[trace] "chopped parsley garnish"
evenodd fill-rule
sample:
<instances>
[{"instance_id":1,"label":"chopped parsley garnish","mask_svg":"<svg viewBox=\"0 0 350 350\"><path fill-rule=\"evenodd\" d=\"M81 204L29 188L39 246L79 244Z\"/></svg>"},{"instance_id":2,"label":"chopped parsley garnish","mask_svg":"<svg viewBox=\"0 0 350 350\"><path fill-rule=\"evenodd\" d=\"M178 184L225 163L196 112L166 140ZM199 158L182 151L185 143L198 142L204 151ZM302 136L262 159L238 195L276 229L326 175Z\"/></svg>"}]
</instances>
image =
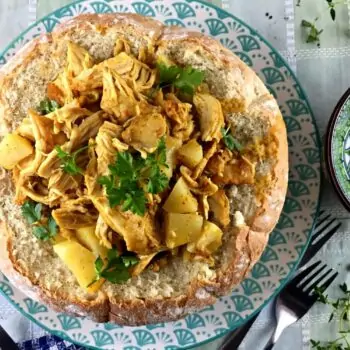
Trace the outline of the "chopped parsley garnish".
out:
<instances>
[{"instance_id":1,"label":"chopped parsley garnish","mask_svg":"<svg viewBox=\"0 0 350 350\"><path fill-rule=\"evenodd\" d=\"M120 255L116 249L112 249L108 251L107 258L107 263L105 263L101 257L98 257L95 262L95 269L97 277L89 286L91 285L100 279L103 278L115 284L126 282L131 276L129 268L139 263L139 258L134 254L130 252Z\"/></svg>"},{"instance_id":2,"label":"chopped parsley garnish","mask_svg":"<svg viewBox=\"0 0 350 350\"><path fill-rule=\"evenodd\" d=\"M226 129L222 128L221 131L223 138L224 143L227 148L232 151L235 150L239 151L238 152L242 151L243 147L232 135L229 128Z\"/></svg>"},{"instance_id":3,"label":"chopped parsley garnish","mask_svg":"<svg viewBox=\"0 0 350 350\"><path fill-rule=\"evenodd\" d=\"M61 161L61 166L64 172L69 173L67 174L74 175L83 174L83 170L76 164L76 159L79 154L83 151L89 147L90 146L85 146L70 154L62 150L61 146L56 146L55 149L57 151L57 155L58 157Z\"/></svg>"},{"instance_id":4,"label":"chopped parsley garnish","mask_svg":"<svg viewBox=\"0 0 350 350\"><path fill-rule=\"evenodd\" d=\"M121 152L117 154L115 163L109 165L110 175L100 177L97 182L106 188L106 193L111 207L121 205L121 209L125 211L129 210L138 215L144 215L146 211L146 205L147 201L145 191L154 194L161 192L168 187L169 180L162 170L162 167L167 167L166 160L166 149L165 140L161 139L156 151L143 160L140 155L127 152Z\"/></svg>"},{"instance_id":5,"label":"chopped parsley garnish","mask_svg":"<svg viewBox=\"0 0 350 350\"><path fill-rule=\"evenodd\" d=\"M45 99L39 103L39 105L37 109L41 114L45 115L50 113L60 108L60 106L55 100L51 100L47 98Z\"/></svg>"},{"instance_id":6,"label":"chopped parsley garnish","mask_svg":"<svg viewBox=\"0 0 350 350\"><path fill-rule=\"evenodd\" d=\"M165 87L171 85L178 89L182 92L187 94L192 95L197 87L201 84L204 79L204 74L202 71L195 69L191 67L184 67L184 68L174 65L168 66L163 63L158 63L157 66L159 73L159 87Z\"/></svg>"},{"instance_id":7,"label":"chopped parsley garnish","mask_svg":"<svg viewBox=\"0 0 350 350\"><path fill-rule=\"evenodd\" d=\"M23 216L32 227L32 231L35 237L41 240L45 241L50 239L54 237L57 233L57 225L55 221L51 215L49 217L46 224L41 223L42 215L42 204L31 201L26 201L21 208Z\"/></svg>"}]
</instances>

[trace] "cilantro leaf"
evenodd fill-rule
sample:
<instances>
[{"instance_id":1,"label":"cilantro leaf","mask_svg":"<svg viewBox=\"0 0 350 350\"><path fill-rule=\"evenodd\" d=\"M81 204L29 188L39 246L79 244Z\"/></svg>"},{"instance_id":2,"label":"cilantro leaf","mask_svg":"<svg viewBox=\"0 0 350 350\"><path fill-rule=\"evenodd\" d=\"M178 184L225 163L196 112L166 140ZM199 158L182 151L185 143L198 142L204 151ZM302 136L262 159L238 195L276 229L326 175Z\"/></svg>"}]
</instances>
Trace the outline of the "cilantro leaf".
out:
<instances>
[{"instance_id":1,"label":"cilantro leaf","mask_svg":"<svg viewBox=\"0 0 350 350\"><path fill-rule=\"evenodd\" d=\"M57 225L55 221L51 215L50 215L48 219L47 224L42 224L40 221L42 217L42 203L36 203L32 201L27 201L21 206L22 214L29 224L32 225L32 232L34 236L41 240L45 241L53 237L57 234Z\"/></svg>"},{"instance_id":2,"label":"cilantro leaf","mask_svg":"<svg viewBox=\"0 0 350 350\"><path fill-rule=\"evenodd\" d=\"M40 240L41 240L45 241L49 239L50 235L47 227L40 225L38 226L33 226L32 233L33 231L34 236Z\"/></svg>"},{"instance_id":3,"label":"cilantro leaf","mask_svg":"<svg viewBox=\"0 0 350 350\"><path fill-rule=\"evenodd\" d=\"M114 183L114 176L110 175L111 176L102 176L97 179L98 184L102 185L106 187L107 191L113 189Z\"/></svg>"},{"instance_id":4,"label":"cilantro leaf","mask_svg":"<svg viewBox=\"0 0 350 350\"><path fill-rule=\"evenodd\" d=\"M169 178L163 173L158 169L157 170L152 177L150 175L149 181L147 185L147 192L154 194L155 194L159 193L163 191L168 187L169 183Z\"/></svg>"},{"instance_id":5,"label":"cilantro leaf","mask_svg":"<svg viewBox=\"0 0 350 350\"><path fill-rule=\"evenodd\" d=\"M48 219L48 223L47 223L49 235L50 235L50 238L55 236L57 234L57 230L58 230L57 224L52 216L50 215Z\"/></svg>"},{"instance_id":6,"label":"cilantro leaf","mask_svg":"<svg viewBox=\"0 0 350 350\"><path fill-rule=\"evenodd\" d=\"M120 269L116 268L110 271L104 271L101 273L101 277L105 278L105 279L114 284L119 284L123 282L125 282L131 278L131 276L127 269Z\"/></svg>"},{"instance_id":7,"label":"cilantro leaf","mask_svg":"<svg viewBox=\"0 0 350 350\"><path fill-rule=\"evenodd\" d=\"M138 264L139 260L136 256L132 254L133 255L122 255L121 258L123 262L125 267L130 267L135 265Z\"/></svg>"},{"instance_id":8,"label":"cilantro leaf","mask_svg":"<svg viewBox=\"0 0 350 350\"><path fill-rule=\"evenodd\" d=\"M41 218L42 203L36 203L32 201L26 201L22 206L21 208L22 214L29 224L32 224L39 221Z\"/></svg>"},{"instance_id":9,"label":"cilantro leaf","mask_svg":"<svg viewBox=\"0 0 350 350\"><path fill-rule=\"evenodd\" d=\"M122 152L117 154L115 163L109 165L110 176L103 176L98 179L98 183L105 187L110 207L121 205L121 209L125 211L129 210L136 214L141 215L145 215L147 201L145 191L155 194L163 191L169 185L169 178L162 172L162 167L167 167L166 160L166 146L164 138L160 140L156 150L145 159L141 158L138 154L133 154L129 152Z\"/></svg>"},{"instance_id":10,"label":"cilantro leaf","mask_svg":"<svg viewBox=\"0 0 350 350\"><path fill-rule=\"evenodd\" d=\"M80 153L89 147L90 146L85 146L70 154L62 150L63 149L59 146L55 146L55 149L57 153L58 158L61 160L61 166L64 172L69 173L67 174L74 175L83 174L83 170L76 164L76 158L78 155Z\"/></svg>"},{"instance_id":11,"label":"cilantro leaf","mask_svg":"<svg viewBox=\"0 0 350 350\"><path fill-rule=\"evenodd\" d=\"M122 208L123 211L131 210L132 212L141 216L145 215L146 207L146 199L145 194L142 189L136 189L138 190L131 191L128 193L126 193L126 197L123 203Z\"/></svg>"},{"instance_id":12,"label":"cilantro leaf","mask_svg":"<svg viewBox=\"0 0 350 350\"><path fill-rule=\"evenodd\" d=\"M109 165L109 169L112 175L115 175L121 178L135 179L137 177L137 173L134 164L134 159L132 154L128 152L121 152L117 154L117 158L115 164L111 165Z\"/></svg>"},{"instance_id":13,"label":"cilantro leaf","mask_svg":"<svg viewBox=\"0 0 350 350\"><path fill-rule=\"evenodd\" d=\"M114 260L119 257L119 253L117 249L109 249L107 253L107 257L110 262Z\"/></svg>"},{"instance_id":14,"label":"cilantro leaf","mask_svg":"<svg viewBox=\"0 0 350 350\"><path fill-rule=\"evenodd\" d=\"M193 95L195 88L201 84L204 78L204 73L191 67L185 67L181 72L178 77L174 82L174 86L183 92L189 94L189 95Z\"/></svg>"},{"instance_id":15,"label":"cilantro leaf","mask_svg":"<svg viewBox=\"0 0 350 350\"><path fill-rule=\"evenodd\" d=\"M238 152L242 151L243 147L232 135L230 132L230 128L225 129L223 128L222 127L221 131L225 145L229 150L234 151L232 150L237 150Z\"/></svg>"},{"instance_id":16,"label":"cilantro leaf","mask_svg":"<svg viewBox=\"0 0 350 350\"><path fill-rule=\"evenodd\" d=\"M163 63L158 63L157 66L159 73L160 84L166 84L168 83L176 80L181 71L181 68L177 66L173 65L174 66L168 66Z\"/></svg>"},{"instance_id":17,"label":"cilantro leaf","mask_svg":"<svg viewBox=\"0 0 350 350\"><path fill-rule=\"evenodd\" d=\"M103 269L104 263L101 257L98 257L95 262L95 270L98 276L99 275L100 275Z\"/></svg>"},{"instance_id":18,"label":"cilantro leaf","mask_svg":"<svg viewBox=\"0 0 350 350\"><path fill-rule=\"evenodd\" d=\"M126 196L126 191L124 188L118 187L120 188L115 188L107 189L107 193L110 207L114 207L120 205L124 200Z\"/></svg>"},{"instance_id":19,"label":"cilantro leaf","mask_svg":"<svg viewBox=\"0 0 350 350\"><path fill-rule=\"evenodd\" d=\"M204 79L204 72L193 68L189 66L184 68L175 65L169 66L162 63L158 63L157 66L159 73L159 87L163 87L167 86L172 85L177 88L181 91L187 94L192 95L197 87L201 84Z\"/></svg>"},{"instance_id":20,"label":"cilantro leaf","mask_svg":"<svg viewBox=\"0 0 350 350\"><path fill-rule=\"evenodd\" d=\"M104 278L112 283L117 284L125 282L132 277L129 271L129 268L138 264L139 258L134 254L128 251L125 255L120 255L116 249L110 249L107 253L107 263L105 263L101 257L98 257L95 262L95 269L97 276L95 280L90 283L90 285L101 278Z\"/></svg>"},{"instance_id":21,"label":"cilantro leaf","mask_svg":"<svg viewBox=\"0 0 350 350\"><path fill-rule=\"evenodd\" d=\"M37 109L42 115L48 114L60 108L60 106L55 100L51 100L47 98L45 99L39 103L39 105Z\"/></svg>"}]
</instances>

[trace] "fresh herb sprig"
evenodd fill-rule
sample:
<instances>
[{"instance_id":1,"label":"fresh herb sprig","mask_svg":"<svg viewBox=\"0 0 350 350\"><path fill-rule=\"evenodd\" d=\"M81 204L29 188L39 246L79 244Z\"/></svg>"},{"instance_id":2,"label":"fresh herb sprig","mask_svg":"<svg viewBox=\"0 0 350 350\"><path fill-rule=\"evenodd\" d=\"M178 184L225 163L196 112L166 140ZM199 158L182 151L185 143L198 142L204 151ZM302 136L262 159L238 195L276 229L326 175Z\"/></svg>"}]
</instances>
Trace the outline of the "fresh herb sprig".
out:
<instances>
[{"instance_id":1,"label":"fresh herb sprig","mask_svg":"<svg viewBox=\"0 0 350 350\"><path fill-rule=\"evenodd\" d=\"M319 30L316 25L318 18L316 18L313 23L302 19L301 26L308 29L308 34L306 40L307 43L319 43L320 41L320 35L322 34L323 30L324 29Z\"/></svg>"},{"instance_id":2,"label":"fresh herb sprig","mask_svg":"<svg viewBox=\"0 0 350 350\"><path fill-rule=\"evenodd\" d=\"M145 214L147 201L145 191L154 194L161 192L168 187L169 180L162 170L163 167L167 167L166 160L166 149L165 140L161 138L156 151L151 154L145 159L141 158L138 154L133 154L129 152L121 152L117 154L115 163L109 165L110 175L100 177L97 182L105 187L110 206L114 207L120 204L123 211L131 210L132 212L141 216Z\"/></svg>"},{"instance_id":3,"label":"fresh herb sprig","mask_svg":"<svg viewBox=\"0 0 350 350\"><path fill-rule=\"evenodd\" d=\"M88 287L100 279L103 278L115 284L119 284L127 281L131 276L129 269L133 266L139 263L139 258L134 254L129 252L122 255L115 249L110 249L107 254L107 263L100 257L97 258L95 262L96 279L90 283Z\"/></svg>"},{"instance_id":4,"label":"fresh herb sprig","mask_svg":"<svg viewBox=\"0 0 350 350\"><path fill-rule=\"evenodd\" d=\"M306 29L307 33L306 42L309 43L320 43L320 36L323 32L324 30L323 29L319 29L317 24L320 18L321 17L316 17L312 22L304 19L301 22L301 26ZM341 5L344 5L348 2L344 1L339 1L335 2L334 0L325 0L327 5L327 10L326 10L329 14L332 20L335 21L336 19L336 8ZM297 6L301 7L302 1L298 0L297 5Z\"/></svg>"},{"instance_id":5,"label":"fresh herb sprig","mask_svg":"<svg viewBox=\"0 0 350 350\"><path fill-rule=\"evenodd\" d=\"M221 132L225 146L231 151L236 150L239 152L242 151L243 147L232 135L232 134L230 131L230 127L226 128L228 129L221 128Z\"/></svg>"},{"instance_id":6,"label":"fresh herb sprig","mask_svg":"<svg viewBox=\"0 0 350 350\"><path fill-rule=\"evenodd\" d=\"M57 225L55 221L51 215L49 217L46 224L41 222L42 218L42 204L31 201L26 201L21 208L23 216L32 227L32 231L35 237L41 240L46 241L56 236L57 232Z\"/></svg>"},{"instance_id":7,"label":"fresh herb sprig","mask_svg":"<svg viewBox=\"0 0 350 350\"><path fill-rule=\"evenodd\" d=\"M163 63L158 63L157 66L159 73L159 87L173 86L178 89L182 92L186 94L193 95L197 87L201 84L204 79L204 73L201 71L193 68L189 66L184 68L174 65L168 66Z\"/></svg>"},{"instance_id":8,"label":"fresh herb sprig","mask_svg":"<svg viewBox=\"0 0 350 350\"><path fill-rule=\"evenodd\" d=\"M67 174L74 175L83 174L83 170L77 165L76 160L77 156L82 152L88 148L90 146L86 146L82 147L71 154L64 151L62 149L60 146L55 146L55 149L57 153L58 158L61 160L61 166L64 172L69 173Z\"/></svg>"},{"instance_id":9,"label":"fresh herb sprig","mask_svg":"<svg viewBox=\"0 0 350 350\"><path fill-rule=\"evenodd\" d=\"M37 108L37 109L41 114L45 115L50 113L60 108L60 106L55 100L51 100L47 98L45 99L39 103L39 105Z\"/></svg>"},{"instance_id":10,"label":"fresh herb sprig","mask_svg":"<svg viewBox=\"0 0 350 350\"><path fill-rule=\"evenodd\" d=\"M350 332L350 289L345 282L339 286L339 287L343 294L343 296L335 300L329 298L328 295L324 294L324 290L316 287L314 292L318 297L318 301L324 304L332 306L332 311L329 318L328 322L331 322L336 316L339 320L339 330L338 328L339 337L332 341L323 342L315 340L311 340L312 349L321 350L350 350L350 344L349 340Z\"/></svg>"}]
</instances>

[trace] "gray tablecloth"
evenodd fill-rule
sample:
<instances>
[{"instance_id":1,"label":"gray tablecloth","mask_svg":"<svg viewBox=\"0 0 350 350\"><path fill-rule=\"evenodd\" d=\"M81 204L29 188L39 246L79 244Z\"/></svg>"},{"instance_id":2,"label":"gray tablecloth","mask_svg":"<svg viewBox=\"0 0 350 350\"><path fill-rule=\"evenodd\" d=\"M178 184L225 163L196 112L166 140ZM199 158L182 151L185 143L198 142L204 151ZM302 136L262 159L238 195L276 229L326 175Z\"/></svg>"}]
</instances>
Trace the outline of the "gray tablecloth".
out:
<instances>
[{"instance_id":1,"label":"gray tablecloth","mask_svg":"<svg viewBox=\"0 0 350 350\"><path fill-rule=\"evenodd\" d=\"M213 0L211 2L233 13L253 26L275 46L286 58L291 66L296 72L309 97L321 134L325 133L329 117L337 101L345 90L349 87L350 77L350 40L349 36L350 24L350 6L342 5L337 10L337 22L333 23L325 11L326 1L314 0L303 0L301 8L295 6L292 0ZM350 215L341 205L330 185L327 181L323 188L321 208L332 214L344 224L341 231L323 248L318 257L340 271L339 282L348 281L350 277L347 267L350 255ZM0 0L0 48L4 48L7 43L24 29L35 19L69 2L69 0ZM328 324L329 310L322 305L317 305L300 321L285 332L275 350L310 350L310 338L325 340L335 339L337 327ZM19 341L43 335L44 331L24 318L0 296L0 323ZM268 307L261 315L241 348L248 350L259 350L272 329L273 317ZM322 13L321 26L325 29L320 49L316 45L306 44L300 25L301 19L311 20ZM201 347L207 350L216 349L221 339ZM337 295L337 288L335 284L329 294Z\"/></svg>"}]
</instances>

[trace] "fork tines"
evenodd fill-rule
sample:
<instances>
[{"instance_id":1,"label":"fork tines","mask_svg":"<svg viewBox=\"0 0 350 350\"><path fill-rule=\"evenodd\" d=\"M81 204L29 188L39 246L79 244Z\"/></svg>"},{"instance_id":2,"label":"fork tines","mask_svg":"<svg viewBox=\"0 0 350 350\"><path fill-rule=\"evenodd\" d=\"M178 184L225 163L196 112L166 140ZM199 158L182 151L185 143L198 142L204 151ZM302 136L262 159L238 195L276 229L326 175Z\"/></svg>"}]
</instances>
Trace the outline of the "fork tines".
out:
<instances>
[{"instance_id":1,"label":"fork tines","mask_svg":"<svg viewBox=\"0 0 350 350\"><path fill-rule=\"evenodd\" d=\"M328 268L324 273L322 273L328 266L324 264L321 265L321 261L317 261L306 268L297 275L290 283L287 288L302 290L306 295L313 295L312 291L317 287L323 290L327 289L338 275L338 272ZM313 281L316 277L317 279Z\"/></svg>"},{"instance_id":2,"label":"fork tines","mask_svg":"<svg viewBox=\"0 0 350 350\"><path fill-rule=\"evenodd\" d=\"M341 225L336 219L332 218L330 214L326 214L325 211L320 211L319 216L316 222L313 234L312 235L309 246L301 261L299 265L301 267L307 263L315 254L315 253L319 251L324 244L337 232Z\"/></svg>"}]
</instances>

